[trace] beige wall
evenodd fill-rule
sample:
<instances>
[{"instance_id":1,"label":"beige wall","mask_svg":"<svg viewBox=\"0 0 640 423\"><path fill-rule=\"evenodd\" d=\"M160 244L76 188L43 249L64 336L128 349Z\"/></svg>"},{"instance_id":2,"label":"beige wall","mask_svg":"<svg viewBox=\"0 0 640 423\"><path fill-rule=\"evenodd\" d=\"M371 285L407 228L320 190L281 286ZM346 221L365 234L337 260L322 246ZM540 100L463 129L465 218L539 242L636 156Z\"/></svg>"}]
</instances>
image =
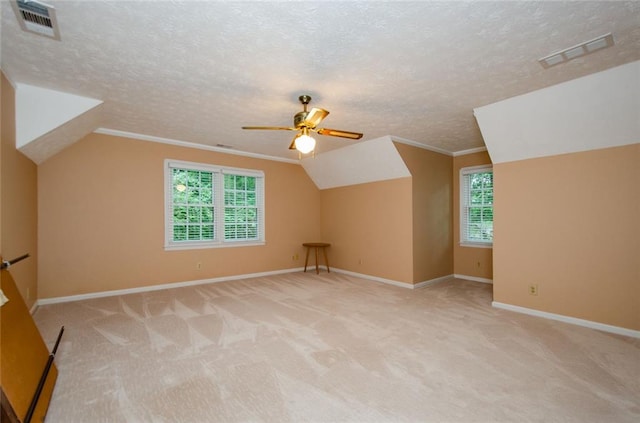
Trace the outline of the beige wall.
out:
<instances>
[{"instance_id":1,"label":"beige wall","mask_svg":"<svg viewBox=\"0 0 640 423\"><path fill-rule=\"evenodd\" d=\"M494 297L495 301L636 330L640 330L640 200L640 144L628 146L500 164L494 165L495 194ZM538 284L539 294L535 297L527 293L530 284Z\"/></svg>"},{"instance_id":2,"label":"beige wall","mask_svg":"<svg viewBox=\"0 0 640 423\"><path fill-rule=\"evenodd\" d=\"M10 260L27 253L31 256L9 268L17 286L28 307L31 308L38 296L37 272L38 243L37 236L37 166L15 148L15 91L3 73L2 77L1 178L1 228L0 250L3 260Z\"/></svg>"},{"instance_id":3,"label":"beige wall","mask_svg":"<svg viewBox=\"0 0 640 423\"><path fill-rule=\"evenodd\" d=\"M331 266L345 270L406 283L413 284L412 219L412 193L411 178L397 179L323 190L321 191L322 221L322 240L333 244L328 251Z\"/></svg>"},{"instance_id":4,"label":"beige wall","mask_svg":"<svg viewBox=\"0 0 640 423\"><path fill-rule=\"evenodd\" d=\"M488 248L466 247L460 245L460 169L468 167L491 164L491 160L487 152L480 152L453 157L453 240L454 274L492 280L493 278L493 248Z\"/></svg>"},{"instance_id":5,"label":"beige wall","mask_svg":"<svg viewBox=\"0 0 640 423\"><path fill-rule=\"evenodd\" d=\"M412 174L412 216L413 226L412 230L413 246L413 282L418 283L453 274L453 256L452 245L453 241L452 202L452 157L424 149L400 143L395 143L396 148Z\"/></svg>"},{"instance_id":6,"label":"beige wall","mask_svg":"<svg viewBox=\"0 0 640 423\"><path fill-rule=\"evenodd\" d=\"M38 172L39 201L40 277L40 298L46 298L170 283L302 267L303 251L301 242L320 238L320 193L300 165L245 157L97 134L92 134L40 165ZM164 251L164 162L166 158L261 170L265 172L266 245L262 246L169 251ZM202 262L202 269L197 269L197 262Z\"/></svg>"}]
</instances>

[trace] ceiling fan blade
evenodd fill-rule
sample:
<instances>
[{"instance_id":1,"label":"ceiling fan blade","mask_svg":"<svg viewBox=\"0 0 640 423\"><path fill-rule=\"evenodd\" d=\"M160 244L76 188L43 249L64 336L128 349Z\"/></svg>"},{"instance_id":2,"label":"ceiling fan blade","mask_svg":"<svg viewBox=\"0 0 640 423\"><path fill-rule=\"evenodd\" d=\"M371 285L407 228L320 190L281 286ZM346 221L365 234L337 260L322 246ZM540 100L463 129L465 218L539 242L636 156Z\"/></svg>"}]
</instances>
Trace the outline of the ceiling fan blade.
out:
<instances>
[{"instance_id":1,"label":"ceiling fan blade","mask_svg":"<svg viewBox=\"0 0 640 423\"><path fill-rule=\"evenodd\" d=\"M319 108L312 108L308 113L304 121L308 128L314 128L330 113L327 110Z\"/></svg>"},{"instance_id":2,"label":"ceiling fan blade","mask_svg":"<svg viewBox=\"0 0 640 423\"><path fill-rule=\"evenodd\" d=\"M322 135L339 137L353 139L358 139L362 138L363 134L361 133L352 132L326 128L322 128L315 131L319 134Z\"/></svg>"},{"instance_id":3,"label":"ceiling fan blade","mask_svg":"<svg viewBox=\"0 0 640 423\"><path fill-rule=\"evenodd\" d=\"M243 126L242 129L249 130L297 130L297 128L287 127L264 126L263 126Z\"/></svg>"}]
</instances>

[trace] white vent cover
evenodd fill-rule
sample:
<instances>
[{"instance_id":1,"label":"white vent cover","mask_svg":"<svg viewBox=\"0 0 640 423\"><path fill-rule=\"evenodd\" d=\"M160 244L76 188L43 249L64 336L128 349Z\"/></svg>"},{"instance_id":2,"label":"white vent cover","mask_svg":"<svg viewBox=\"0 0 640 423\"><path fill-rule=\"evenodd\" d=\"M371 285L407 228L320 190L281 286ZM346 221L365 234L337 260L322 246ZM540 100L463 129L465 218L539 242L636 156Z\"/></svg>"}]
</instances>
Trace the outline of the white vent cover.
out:
<instances>
[{"instance_id":1,"label":"white vent cover","mask_svg":"<svg viewBox=\"0 0 640 423\"><path fill-rule=\"evenodd\" d=\"M613 34L609 33L596 38L552 54L538 60L545 69L594 52L604 48L614 46Z\"/></svg>"},{"instance_id":2,"label":"white vent cover","mask_svg":"<svg viewBox=\"0 0 640 423\"><path fill-rule=\"evenodd\" d=\"M32 0L16 0L11 3L20 25L23 30L58 40L60 40L60 36L54 7L38 1Z\"/></svg>"}]
</instances>

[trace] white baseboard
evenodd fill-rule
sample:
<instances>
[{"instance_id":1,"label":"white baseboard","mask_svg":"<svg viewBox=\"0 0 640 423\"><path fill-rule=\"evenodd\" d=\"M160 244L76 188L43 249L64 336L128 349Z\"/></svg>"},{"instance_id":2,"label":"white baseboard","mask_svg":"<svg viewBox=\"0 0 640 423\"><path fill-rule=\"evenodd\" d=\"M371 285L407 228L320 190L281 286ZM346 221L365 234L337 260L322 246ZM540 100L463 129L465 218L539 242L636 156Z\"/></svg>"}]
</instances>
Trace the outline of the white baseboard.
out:
<instances>
[{"instance_id":1,"label":"white baseboard","mask_svg":"<svg viewBox=\"0 0 640 423\"><path fill-rule=\"evenodd\" d=\"M640 338L640 331L615 326L591 321L552 313L527 308L493 301L492 304L493 307L506 310L543 318L554 320L585 327L615 334L636 338Z\"/></svg>"},{"instance_id":2,"label":"white baseboard","mask_svg":"<svg viewBox=\"0 0 640 423\"><path fill-rule=\"evenodd\" d=\"M311 265L308 265L307 268L306 272L309 273L315 273L315 264ZM321 270L327 271L327 266L319 263L318 268ZM300 267L299 270L304 272L304 267ZM333 268L330 269L333 270Z\"/></svg>"},{"instance_id":3,"label":"white baseboard","mask_svg":"<svg viewBox=\"0 0 640 423\"><path fill-rule=\"evenodd\" d=\"M132 288L91 293L68 296L39 299L34 306L69 302L90 299L99 298L136 293L146 292L184 287L237 280L288 273L292 273L302 271L303 267L295 268L249 274L235 275L213 278L163 284Z\"/></svg>"},{"instance_id":4,"label":"white baseboard","mask_svg":"<svg viewBox=\"0 0 640 423\"><path fill-rule=\"evenodd\" d=\"M332 267L331 270L337 272L335 273L340 273L360 278L374 281L392 285L405 288L413 289L413 285L411 284L393 280L355 272L350 271L342 269Z\"/></svg>"},{"instance_id":5,"label":"white baseboard","mask_svg":"<svg viewBox=\"0 0 640 423\"><path fill-rule=\"evenodd\" d=\"M332 268L332 271L360 278L374 281L392 285L404 288L412 289L421 288L426 286L431 285L450 279L453 275L449 275L413 284L398 281L359 273L337 268Z\"/></svg>"},{"instance_id":6,"label":"white baseboard","mask_svg":"<svg viewBox=\"0 0 640 423\"><path fill-rule=\"evenodd\" d=\"M34 305L32 309L32 314L36 311L38 306L43 305L53 304L77 301L89 299L100 298L137 293L192 286L259 277L279 274L300 272L304 270L304 267L295 268L273 271L248 274L235 275L222 277L188 281L146 286L133 288L114 290L68 296L39 299ZM409 289L413 289L435 284L451 278L452 275L442 277L412 285L407 283L339 269L331 268L331 271L346 274L357 277L393 285ZM314 272L315 266L307 268L307 272ZM320 265L319 268L327 270L326 266Z\"/></svg>"},{"instance_id":7,"label":"white baseboard","mask_svg":"<svg viewBox=\"0 0 640 423\"><path fill-rule=\"evenodd\" d=\"M444 276L420 282L413 285L413 288L416 289L437 284L451 279L455 275L447 275L445 276Z\"/></svg>"},{"instance_id":8,"label":"white baseboard","mask_svg":"<svg viewBox=\"0 0 640 423\"><path fill-rule=\"evenodd\" d=\"M214 283L280 274L300 272L304 270L303 267L280 270L197 280L156 285L76 295L40 299L35 302L30 311L33 316L40 305L45 305L121 295L144 292ZM543 318L554 320L629 337L640 338L640 331L615 326L581 319L493 301L492 307ZM486 283L492 283L492 280L456 274L448 275L413 284L378 277L335 268L331 268L335 272L409 289L416 289L436 284L451 279L452 277ZM320 266L325 270L327 266Z\"/></svg>"},{"instance_id":9,"label":"white baseboard","mask_svg":"<svg viewBox=\"0 0 640 423\"><path fill-rule=\"evenodd\" d=\"M460 279L463 279L478 282L484 283L493 284L493 280L491 279L477 277L464 275L458 274L453 274L453 277Z\"/></svg>"}]
</instances>

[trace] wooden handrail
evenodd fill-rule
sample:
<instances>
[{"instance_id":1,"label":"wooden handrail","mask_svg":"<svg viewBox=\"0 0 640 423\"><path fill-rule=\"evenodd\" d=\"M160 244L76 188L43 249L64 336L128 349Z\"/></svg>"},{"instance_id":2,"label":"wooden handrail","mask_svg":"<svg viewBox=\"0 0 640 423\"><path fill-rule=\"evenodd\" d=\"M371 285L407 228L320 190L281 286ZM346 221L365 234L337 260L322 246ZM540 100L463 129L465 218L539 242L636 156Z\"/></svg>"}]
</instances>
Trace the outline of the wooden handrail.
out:
<instances>
[{"instance_id":1,"label":"wooden handrail","mask_svg":"<svg viewBox=\"0 0 640 423\"><path fill-rule=\"evenodd\" d=\"M64 331L64 325L61 328L54 347L51 353L48 358L45 368L42 374L32 400L25 416L24 423L30 423L34 413L49 373L50 369L52 365L62 336Z\"/></svg>"},{"instance_id":2,"label":"wooden handrail","mask_svg":"<svg viewBox=\"0 0 640 423\"><path fill-rule=\"evenodd\" d=\"M29 257L29 253L23 255L12 260L8 261L3 260L0 266L0 270L8 269L10 266L20 261Z\"/></svg>"}]
</instances>

